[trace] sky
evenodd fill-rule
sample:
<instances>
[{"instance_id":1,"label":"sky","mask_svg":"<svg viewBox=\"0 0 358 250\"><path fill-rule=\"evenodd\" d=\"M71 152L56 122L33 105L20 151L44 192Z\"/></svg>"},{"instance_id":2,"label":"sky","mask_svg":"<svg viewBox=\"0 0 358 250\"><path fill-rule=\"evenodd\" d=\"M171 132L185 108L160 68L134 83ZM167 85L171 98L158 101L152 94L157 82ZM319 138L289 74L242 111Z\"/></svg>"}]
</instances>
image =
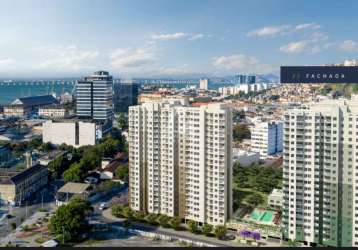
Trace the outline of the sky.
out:
<instances>
[{"instance_id":1,"label":"sky","mask_svg":"<svg viewBox=\"0 0 358 250\"><path fill-rule=\"evenodd\" d=\"M316 65L341 62L346 59L358 59L358 34L357 30L358 18L358 1L350 0L193 0L0 0L0 78L9 77L52 77L85 76L96 70L106 70L116 77L211 76L223 76L241 73L246 74L278 74L280 65Z\"/></svg>"}]
</instances>

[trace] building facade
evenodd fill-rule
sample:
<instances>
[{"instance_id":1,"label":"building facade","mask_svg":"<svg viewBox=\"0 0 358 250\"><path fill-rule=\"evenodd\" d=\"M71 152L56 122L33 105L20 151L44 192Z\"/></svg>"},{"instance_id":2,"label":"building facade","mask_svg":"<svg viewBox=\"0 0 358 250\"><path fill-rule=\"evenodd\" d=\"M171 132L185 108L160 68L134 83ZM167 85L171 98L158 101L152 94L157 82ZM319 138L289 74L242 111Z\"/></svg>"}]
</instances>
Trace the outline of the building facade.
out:
<instances>
[{"instance_id":1,"label":"building facade","mask_svg":"<svg viewBox=\"0 0 358 250\"><path fill-rule=\"evenodd\" d=\"M12 157L11 156L11 152L8 148L4 146L0 146L0 167L6 166L6 164L10 161Z\"/></svg>"},{"instance_id":2,"label":"building facade","mask_svg":"<svg viewBox=\"0 0 358 250\"><path fill-rule=\"evenodd\" d=\"M58 101L54 96L50 95L44 95L42 96L34 96L19 98L15 100L9 105L4 106L4 113L3 111L4 116L9 117L23 117L28 115L32 113L37 113L39 108L48 105L58 104Z\"/></svg>"},{"instance_id":3,"label":"building facade","mask_svg":"<svg viewBox=\"0 0 358 250\"><path fill-rule=\"evenodd\" d=\"M113 100L114 104L114 112L128 112L129 105L130 106L132 106L137 104L139 88L139 84L138 84L132 80L122 80L118 83L113 84L114 92Z\"/></svg>"},{"instance_id":4,"label":"building facade","mask_svg":"<svg viewBox=\"0 0 358 250\"><path fill-rule=\"evenodd\" d=\"M283 197L283 193L282 189L273 189L269 195L268 198L268 207L271 209L280 210L282 209Z\"/></svg>"},{"instance_id":5,"label":"building facade","mask_svg":"<svg viewBox=\"0 0 358 250\"><path fill-rule=\"evenodd\" d=\"M209 84L209 79L205 78L207 79L200 79L199 82L199 88L203 90L208 90Z\"/></svg>"},{"instance_id":6,"label":"building facade","mask_svg":"<svg viewBox=\"0 0 358 250\"><path fill-rule=\"evenodd\" d=\"M24 201L33 195L46 185L48 181L48 168L41 165L37 164L30 167L21 172L14 175L14 176L0 180L0 203L5 204L19 205Z\"/></svg>"},{"instance_id":7,"label":"building facade","mask_svg":"<svg viewBox=\"0 0 358 250\"><path fill-rule=\"evenodd\" d=\"M53 121L49 120L45 122L44 121L42 130L43 136L43 142L45 143L49 142L56 145L60 145L64 143L75 147L79 147L87 145L95 145L98 140L102 138L104 132L103 130L103 126L94 122L82 121L73 120L69 120Z\"/></svg>"},{"instance_id":8,"label":"building facade","mask_svg":"<svg viewBox=\"0 0 358 250\"><path fill-rule=\"evenodd\" d=\"M54 105L50 105L52 106L48 106L39 108L38 113L38 114L40 117L49 118L63 118L67 116L69 114L63 106Z\"/></svg>"},{"instance_id":9,"label":"building facade","mask_svg":"<svg viewBox=\"0 0 358 250\"><path fill-rule=\"evenodd\" d=\"M223 224L230 218L232 211L232 154L231 150L232 136L232 111L222 104L210 104L199 107L190 107L177 100L160 102L150 102L135 106L129 107L129 166L130 204L131 208L137 211L165 214L169 216L179 216L185 219L190 219L200 223Z\"/></svg>"},{"instance_id":10,"label":"building facade","mask_svg":"<svg viewBox=\"0 0 358 250\"><path fill-rule=\"evenodd\" d=\"M358 246L358 135L358 102L350 100L326 100L321 102L285 111L284 116L284 122L283 189L284 193L283 206L283 233L285 238L304 242L311 245L320 244L330 246Z\"/></svg>"},{"instance_id":11,"label":"building facade","mask_svg":"<svg viewBox=\"0 0 358 250\"><path fill-rule=\"evenodd\" d=\"M113 79L108 72L104 71L96 71L92 76L86 77L82 80L78 81L76 85L76 112L78 117L86 119L87 118L92 119L98 121L102 121L111 120L113 117Z\"/></svg>"},{"instance_id":12,"label":"building facade","mask_svg":"<svg viewBox=\"0 0 358 250\"><path fill-rule=\"evenodd\" d=\"M283 142L282 138L283 134L283 122L262 122L260 121L255 123L255 125L251 132L251 151L259 153L261 158L265 158L266 157L277 153L282 152L283 146Z\"/></svg>"}]
</instances>

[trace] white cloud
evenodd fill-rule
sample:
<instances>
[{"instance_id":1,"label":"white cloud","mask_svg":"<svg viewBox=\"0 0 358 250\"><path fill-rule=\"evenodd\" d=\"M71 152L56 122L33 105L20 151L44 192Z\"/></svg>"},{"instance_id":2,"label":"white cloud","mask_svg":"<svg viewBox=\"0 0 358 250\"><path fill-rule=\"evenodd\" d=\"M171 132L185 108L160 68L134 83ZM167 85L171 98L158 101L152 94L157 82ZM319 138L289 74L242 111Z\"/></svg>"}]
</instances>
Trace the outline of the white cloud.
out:
<instances>
[{"instance_id":1,"label":"white cloud","mask_svg":"<svg viewBox=\"0 0 358 250\"><path fill-rule=\"evenodd\" d=\"M10 64L14 64L16 61L14 59L10 58L3 58L5 59L0 59L0 66L9 66Z\"/></svg>"},{"instance_id":2,"label":"white cloud","mask_svg":"<svg viewBox=\"0 0 358 250\"><path fill-rule=\"evenodd\" d=\"M191 40L195 40L200 39L205 37L205 35L200 33L198 34L194 34L188 39Z\"/></svg>"},{"instance_id":3,"label":"white cloud","mask_svg":"<svg viewBox=\"0 0 358 250\"><path fill-rule=\"evenodd\" d=\"M161 34L153 34L151 37L152 39L157 40L175 40L184 38L188 37L189 34L188 33L178 32L177 33L167 34L159 33Z\"/></svg>"},{"instance_id":4,"label":"white cloud","mask_svg":"<svg viewBox=\"0 0 358 250\"><path fill-rule=\"evenodd\" d=\"M302 23L304 24L299 24L295 26L295 29L298 30L311 29L316 30L314 29L319 29L322 27L318 24L314 23Z\"/></svg>"},{"instance_id":5,"label":"white cloud","mask_svg":"<svg viewBox=\"0 0 358 250\"><path fill-rule=\"evenodd\" d=\"M133 49L129 48L123 49L119 48L111 53L110 56L111 62L111 66L116 69L122 69L139 68L155 62L156 60L156 56L154 52L151 48L143 48Z\"/></svg>"},{"instance_id":6,"label":"white cloud","mask_svg":"<svg viewBox=\"0 0 358 250\"><path fill-rule=\"evenodd\" d=\"M44 57L44 60L39 64L40 68L43 68L60 71L78 71L84 69L90 69L95 68L93 64L95 59L99 56L99 52L95 51L83 50L74 45L68 46L57 46L52 48L50 47L41 47L33 49L38 53L40 57Z\"/></svg>"},{"instance_id":7,"label":"white cloud","mask_svg":"<svg viewBox=\"0 0 358 250\"><path fill-rule=\"evenodd\" d=\"M271 65L260 62L257 58L241 54L233 54L235 55L226 56L222 56L213 58L213 66L217 68L218 69L222 69L230 71L239 71L245 73L254 73L263 74L275 72L279 69Z\"/></svg>"},{"instance_id":8,"label":"white cloud","mask_svg":"<svg viewBox=\"0 0 358 250\"><path fill-rule=\"evenodd\" d=\"M282 52L292 54L296 53L296 54L300 53L315 54L327 49L331 46L331 43L327 43L325 42L328 38L328 36L324 34L319 32L315 32L305 39L297 41L292 42L282 46L278 49Z\"/></svg>"},{"instance_id":9,"label":"white cloud","mask_svg":"<svg viewBox=\"0 0 358 250\"><path fill-rule=\"evenodd\" d=\"M184 64L179 66L169 67L161 65L160 61L160 57L158 54L158 49L154 46L150 46L149 47L147 43L145 46L138 48L119 48L110 53L109 57L111 62L110 63L111 70L117 71L122 76L131 77L136 76L140 76L179 75L189 73L190 69L188 65Z\"/></svg>"},{"instance_id":10,"label":"white cloud","mask_svg":"<svg viewBox=\"0 0 358 250\"><path fill-rule=\"evenodd\" d=\"M340 50L348 52L358 52L358 43L352 40L346 40L342 42L339 46Z\"/></svg>"},{"instance_id":11,"label":"white cloud","mask_svg":"<svg viewBox=\"0 0 358 250\"><path fill-rule=\"evenodd\" d=\"M170 33L166 34L162 33L156 34L151 35L151 39L156 40L162 41L173 40L183 39L194 40L200 39L210 35L206 35L199 33L191 33L177 32L175 33Z\"/></svg>"},{"instance_id":12,"label":"white cloud","mask_svg":"<svg viewBox=\"0 0 358 250\"><path fill-rule=\"evenodd\" d=\"M264 27L251 31L246 34L247 37L275 37L277 36L290 34L296 32L301 32L307 30L314 30L319 29L322 27L318 24L314 23L302 23L304 24L299 24L294 26L290 25L269 26Z\"/></svg>"},{"instance_id":13,"label":"white cloud","mask_svg":"<svg viewBox=\"0 0 358 250\"><path fill-rule=\"evenodd\" d=\"M287 25L282 25L280 26L268 26L258 29L251 31L246 34L249 37L273 37L275 36L284 34L291 26Z\"/></svg>"},{"instance_id":14,"label":"white cloud","mask_svg":"<svg viewBox=\"0 0 358 250\"><path fill-rule=\"evenodd\" d=\"M300 41L292 42L290 43L280 47L280 51L287 53L298 53L302 52L306 50L308 46L308 42L307 40L304 40Z\"/></svg>"}]
</instances>

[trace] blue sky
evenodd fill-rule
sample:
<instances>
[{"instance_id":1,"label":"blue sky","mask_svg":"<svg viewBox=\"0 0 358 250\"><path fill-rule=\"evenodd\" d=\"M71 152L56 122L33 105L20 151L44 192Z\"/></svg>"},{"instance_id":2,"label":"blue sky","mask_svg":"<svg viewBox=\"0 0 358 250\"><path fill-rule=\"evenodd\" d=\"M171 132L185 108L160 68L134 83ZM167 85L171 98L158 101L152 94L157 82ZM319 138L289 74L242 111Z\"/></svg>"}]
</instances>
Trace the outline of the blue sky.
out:
<instances>
[{"instance_id":1,"label":"blue sky","mask_svg":"<svg viewBox=\"0 0 358 250\"><path fill-rule=\"evenodd\" d=\"M126 77L212 75L222 76L238 73L256 73L260 74L277 73L280 65L300 65L333 63L358 57L358 34L357 30L358 18L358 1L350 0L331 1L317 0L137 0L1 0L0 31L0 77L67 76L82 76L99 69L109 70L115 76Z\"/></svg>"}]
</instances>

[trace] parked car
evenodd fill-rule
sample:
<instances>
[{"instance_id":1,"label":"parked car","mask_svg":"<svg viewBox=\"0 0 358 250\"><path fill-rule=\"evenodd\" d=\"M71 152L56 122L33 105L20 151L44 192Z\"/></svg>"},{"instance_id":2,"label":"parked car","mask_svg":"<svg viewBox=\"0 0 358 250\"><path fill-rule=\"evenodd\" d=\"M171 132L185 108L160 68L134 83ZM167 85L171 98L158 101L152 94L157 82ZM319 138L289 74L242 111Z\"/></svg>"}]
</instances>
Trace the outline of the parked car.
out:
<instances>
[{"instance_id":1,"label":"parked car","mask_svg":"<svg viewBox=\"0 0 358 250\"><path fill-rule=\"evenodd\" d=\"M106 203L104 202L102 202L99 207L100 210L103 210L107 208L108 207Z\"/></svg>"}]
</instances>

